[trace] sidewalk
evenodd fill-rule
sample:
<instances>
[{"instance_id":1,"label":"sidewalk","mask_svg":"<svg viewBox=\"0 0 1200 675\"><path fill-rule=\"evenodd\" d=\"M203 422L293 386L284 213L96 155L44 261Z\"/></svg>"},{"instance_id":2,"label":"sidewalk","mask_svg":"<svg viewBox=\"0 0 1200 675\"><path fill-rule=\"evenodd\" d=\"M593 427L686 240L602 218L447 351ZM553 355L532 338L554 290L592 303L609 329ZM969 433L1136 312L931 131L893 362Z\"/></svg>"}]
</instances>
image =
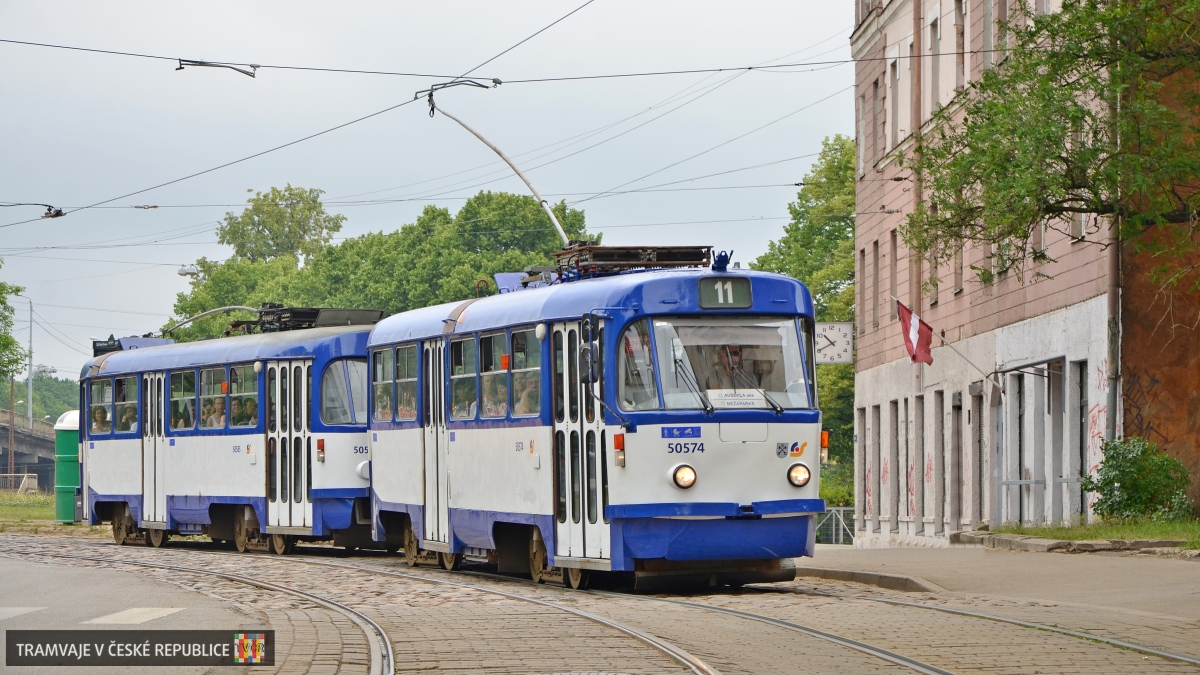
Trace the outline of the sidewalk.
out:
<instances>
[{"instance_id":1,"label":"sidewalk","mask_svg":"<svg viewBox=\"0 0 1200 675\"><path fill-rule=\"evenodd\" d=\"M1031 553L978 548L925 549L921 548L860 549L844 546L818 544L815 558L796 559L797 567L845 570L912 577L926 580L953 593L973 594L1108 607L1167 615L1190 620L1200 620L1200 563L1190 560L1123 553L1089 553L1085 554Z\"/></svg>"}]
</instances>

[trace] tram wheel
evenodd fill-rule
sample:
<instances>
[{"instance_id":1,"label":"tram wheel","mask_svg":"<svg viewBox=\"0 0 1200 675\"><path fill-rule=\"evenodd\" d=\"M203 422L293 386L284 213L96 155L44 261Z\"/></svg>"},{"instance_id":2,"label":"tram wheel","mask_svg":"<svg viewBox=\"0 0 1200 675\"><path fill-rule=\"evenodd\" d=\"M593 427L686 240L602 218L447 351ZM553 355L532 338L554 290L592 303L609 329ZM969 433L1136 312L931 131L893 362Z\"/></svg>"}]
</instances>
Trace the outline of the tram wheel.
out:
<instances>
[{"instance_id":1,"label":"tram wheel","mask_svg":"<svg viewBox=\"0 0 1200 675\"><path fill-rule=\"evenodd\" d=\"M114 540L117 545L124 545L129 532L128 531L129 520L127 514L127 506L124 504L120 504L114 507L112 519L112 529Z\"/></svg>"},{"instance_id":2,"label":"tram wheel","mask_svg":"<svg viewBox=\"0 0 1200 675\"><path fill-rule=\"evenodd\" d=\"M460 569L463 557L461 553L443 553L439 553L439 563L444 570L453 571Z\"/></svg>"},{"instance_id":3,"label":"tram wheel","mask_svg":"<svg viewBox=\"0 0 1200 675\"><path fill-rule=\"evenodd\" d=\"M529 550L530 576L534 582L539 584L545 582L541 574L546 564L546 552L543 541L536 534L536 530L531 530Z\"/></svg>"},{"instance_id":4,"label":"tram wheel","mask_svg":"<svg viewBox=\"0 0 1200 675\"><path fill-rule=\"evenodd\" d=\"M586 590L590 581L590 573L588 570L576 568L568 568L563 570L563 576L564 586L576 590Z\"/></svg>"},{"instance_id":5,"label":"tram wheel","mask_svg":"<svg viewBox=\"0 0 1200 675\"><path fill-rule=\"evenodd\" d=\"M245 553L249 547L249 533L247 529L246 521L243 514L239 512L235 514L233 523L234 537L233 541L235 549L240 553Z\"/></svg>"},{"instance_id":6,"label":"tram wheel","mask_svg":"<svg viewBox=\"0 0 1200 675\"><path fill-rule=\"evenodd\" d=\"M157 529L149 529L147 531L146 540L149 546L156 548L161 548L166 544L169 539L169 535L165 530Z\"/></svg>"},{"instance_id":7,"label":"tram wheel","mask_svg":"<svg viewBox=\"0 0 1200 675\"><path fill-rule=\"evenodd\" d=\"M284 555L290 552L292 547L291 543L286 535L279 534L275 534L270 536L270 546L271 552L280 555Z\"/></svg>"},{"instance_id":8,"label":"tram wheel","mask_svg":"<svg viewBox=\"0 0 1200 675\"><path fill-rule=\"evenodd\" d=\"M418 564L418 559L420 550L417 538L410 522L406 521L404 529L404 538L403 549L406 564L410 567L416 567Z\"/></svg>"}]
</instances>

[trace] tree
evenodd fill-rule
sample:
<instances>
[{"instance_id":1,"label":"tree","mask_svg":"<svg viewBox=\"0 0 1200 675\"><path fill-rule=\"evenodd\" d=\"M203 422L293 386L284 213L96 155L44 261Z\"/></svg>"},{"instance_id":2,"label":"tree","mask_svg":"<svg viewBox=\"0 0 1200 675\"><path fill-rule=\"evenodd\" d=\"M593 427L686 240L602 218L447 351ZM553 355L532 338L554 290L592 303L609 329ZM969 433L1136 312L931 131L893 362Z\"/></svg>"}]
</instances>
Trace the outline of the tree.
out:
<instances>
[{"instance_id":1,"label":"tree","mask_svg":"<svg viewBox=\"0 0 1200 675\"><path fill-rule=\"evenodd\" d=\"M752 264L752 268L786 274L804 282L812 293L817 321L852 321L854 317L854 276L855 146L853 140L840 134L824 139L821 153L803 182L796 201L788 205L792 219L779 240L770 243L767 251ZM853 460L853 422L854 368L852 364L821 365L817 370L817 386L824 427L830 431L830 458L850 465Z\"/></svg>"},{"instance_id":2,"label":"tree","mask_svg":"<svg viewBox=\"0 0 1200 675\"><path fill-rule=\"evenodd\" d=\"M320 200L322 190L293 187L289 184L283 189L272 187L267 193L257 192L247 201L250 205L238 216L227 212L224 222L218 229L218 239L221 244L234 247L234 256L256 262L270 260L282 256L291 256L305 260L329 244L332 236L340 230L346 216L327 214Z\"/></svg>"},{"instance_id":3,"label":"tree","mask_svg":"<svg viewBox=\"0 0 1200 675\"><path fill-rule=\"evenodd\" d=\"M1152 230L1156 233L1137 242L1157 253L1194 254L1200 156L1197 145L1200 98L1193 79L1200 56L1200 45L1192 35L1200 17L1200 0L1166 3L1159 0L1065 0L1060 12L1035 16L1023 1L1004 30L997 64L933 117L932 132L916 139L915 149L902 158L902 164L913 171L924 191L924 201L909 217L900 232L913 252L945 263L965 241L989 246L1003 266L1020 268L1046 255L1030 244L1034 231L1044 226L1067 233L1081 225L1088 240L1104 241L1098 216L1114 224L1118 238L1125 241ZM990 266L978 270L984 282L990 279Z\"/></svg>"},{"instance_id":4,"label":"tree","mask_svg":"<svg viewBox=\"0 0 1200 675\"><path fill-rule=\"evenodd\" d=\"M12 334L14 319L14 311L8 300L9 297L23 292L25 288L5 283L0 281L0 375L6 379L14 374L21 366L26 354ZM4 261L0 259L0 267Z\"/></svg>"}]
</instances>

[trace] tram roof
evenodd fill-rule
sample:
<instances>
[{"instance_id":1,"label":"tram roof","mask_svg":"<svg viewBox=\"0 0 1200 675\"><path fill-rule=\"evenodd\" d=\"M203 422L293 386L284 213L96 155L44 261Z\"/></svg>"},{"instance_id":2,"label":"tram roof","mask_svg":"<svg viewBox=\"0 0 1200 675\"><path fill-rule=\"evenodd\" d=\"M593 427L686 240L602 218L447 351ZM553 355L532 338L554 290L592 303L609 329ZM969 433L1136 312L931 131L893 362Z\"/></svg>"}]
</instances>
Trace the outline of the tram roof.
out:
<instances>
[{"instance_id":1,"label":"tram roof","mask_svg":"<svg viewBox=\"0 0 1200 675\"><path fill-rule=\"evenodd\" d=\"M469 302L454 324L454 333L465 333L508 326L574 318L591 311L619 308L645 313L730 313L730 310L701 309L698 304L697 279L715 276L743 276L751 279L753 304L750 308L735 311L742 314L799 314L812 316L813 311L811 295L802 283L785 275L735 268L717 274L708 269L689 268L643 271L569 282L511 292L472 301L459 301L403 312L383 319L372 330L368 346L389 344L443 334L454 309Z\"/></svg>"},{"instance_id":2,"label":"tram roof","mask_svg":"<svg viewBox=\"0 0 1200 675\"><path fill-rule=\"evenodd\" d=\"M369 326L356 325L317 328L238 336L112 352L92 359L84 364L81 377L147 372L230 363L244 363L259 360L298 358L312 355L319 351L326 351L330 357L353 355L364 355Z\"/></svg>"}]
</instances>

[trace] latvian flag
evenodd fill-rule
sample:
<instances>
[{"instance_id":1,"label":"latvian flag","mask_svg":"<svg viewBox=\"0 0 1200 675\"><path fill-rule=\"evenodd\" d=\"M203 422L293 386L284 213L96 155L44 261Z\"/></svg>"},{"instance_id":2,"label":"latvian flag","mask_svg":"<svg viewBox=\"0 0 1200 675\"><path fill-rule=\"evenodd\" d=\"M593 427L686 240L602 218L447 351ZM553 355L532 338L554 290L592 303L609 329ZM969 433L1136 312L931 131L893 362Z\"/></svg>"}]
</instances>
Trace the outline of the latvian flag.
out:
<instances>
[{"instance_id":1,"label":"latvian flag","mask_svg":"<svg viewBox=\"0 0 1200 675\"><path fill-rule=\"evenodd\" d=\"M897 310L906 347L912 363L923 362L930 365L934 362L931 353L933 334L933 330L931 326L922 320L897 299Z\"/></svg>"}]
</instances>

